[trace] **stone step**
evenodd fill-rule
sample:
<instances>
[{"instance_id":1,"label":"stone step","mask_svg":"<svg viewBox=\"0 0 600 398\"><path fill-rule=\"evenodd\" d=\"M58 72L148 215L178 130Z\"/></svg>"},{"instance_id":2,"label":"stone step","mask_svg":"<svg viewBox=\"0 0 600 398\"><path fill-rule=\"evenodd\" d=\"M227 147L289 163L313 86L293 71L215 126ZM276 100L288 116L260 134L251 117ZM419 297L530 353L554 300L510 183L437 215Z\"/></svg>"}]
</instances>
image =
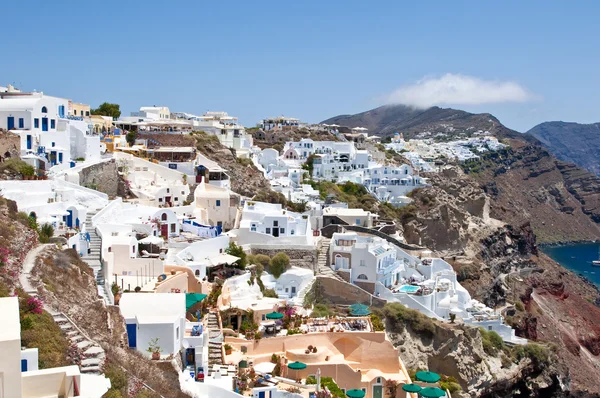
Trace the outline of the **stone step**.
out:
<instances>
[{"instance_id":1,"label":"stone step","mask_svg":"<svg viewBox=\"0 0 600 398\"><path fill-rule=\"evenodd\" d=\"M103 360L102 358L98 358L90 357L92 358L87 358L82 360L81 362L81 366L83 367L87 367L98 366L102 364Z\"/></svg>"},{"instance_id":2,"label":"stone step","mask_svg":"<svg viewBox=\"0 0 600 398\"><path fill-rule=\"evenodd\" d=\"M66 332L67 337L69 337L69 338L78 334L79 332L76 330L71 330Z\"/></svg>"},{"instance_id":3,"label":"stone step","mask_svg":"<svg viewBox=\"0 0 600 398\"><path fill-rule=\"evenodd\" d=\"M95 346L93 346L84 351L84 355L89 357L92 356L99 356L99 354L100 354L104 355L104 351L101 347Z\"/></svg>"},{"instance_id":4,"label":"stone step","mask_svg":"<svg viewBox=\"0 0 600 398\"><path fill-rule=\"evenodd\" d=\"M83 350L84 349L92 345L91 341L85 340L77 343L76 344L78 348Z\"/></svg>"},{"instance_id":5,"label":"stone step","mask_svg":"<svg viewBox=\"0 0 600 398\"><path fill-rule=\"evenodd\" d=\"M86 339L84 337L80 335L76 335L72 337L70 337L70 338L73 343L78 343Z\"/></svg>"},{"instance_id":6,"label":"stone step","mask_svg":"<svg viewBox=\"0 0 600 398\"><path fill-rule=\"evenodd\" d=\"M95 373L100 374L100 370L101 371L99 366L93 366L91 367L83 367L79 370L83 373Z\"/></svg>"},{"instance_id":7,"label":"stone step","mask_svg":"<svg viewBox=\"0 0 600 398\"><path fill-rule=\"evenodd\" d=\"M61 325L58 326L64 331L70 330L73 329L73 326L69 323Z\"/></svg>"}]
</instances>

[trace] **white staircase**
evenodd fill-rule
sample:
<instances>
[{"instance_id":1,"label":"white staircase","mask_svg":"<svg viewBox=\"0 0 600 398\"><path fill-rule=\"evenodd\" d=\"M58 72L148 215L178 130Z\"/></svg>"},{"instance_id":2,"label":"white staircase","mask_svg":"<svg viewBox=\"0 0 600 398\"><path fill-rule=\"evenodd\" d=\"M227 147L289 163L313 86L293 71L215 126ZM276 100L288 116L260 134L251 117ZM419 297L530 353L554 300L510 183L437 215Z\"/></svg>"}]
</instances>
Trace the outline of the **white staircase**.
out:
<instances>
[{"instance_id":1,"label":"white staircase","mask_svg":"<svg viewBox=\"0 0 600 398\"><path fill-rule=\"evenodd\" d=\"M101 238L97 235L96 230L92 225L92 218L98 211L87 213L86 222L86 229L90 236L90 250L88 254L84 254L82 260L88 263L88 265L93 269L95 280L96 278L98 292L99 296L103 298L106 304L112 304L111 300L107 293L104 280L101 259L100 253L101 249Z\"/></svg>"}]
</instances>

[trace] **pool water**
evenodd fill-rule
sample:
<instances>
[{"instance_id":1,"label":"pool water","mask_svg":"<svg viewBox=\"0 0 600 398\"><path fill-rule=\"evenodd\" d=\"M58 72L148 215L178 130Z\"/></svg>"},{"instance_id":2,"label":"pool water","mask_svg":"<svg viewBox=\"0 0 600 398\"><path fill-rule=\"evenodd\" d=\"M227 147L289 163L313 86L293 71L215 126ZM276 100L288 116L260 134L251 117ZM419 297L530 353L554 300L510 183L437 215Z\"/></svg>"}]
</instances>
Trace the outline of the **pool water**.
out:
<instances>
[{"instance_id":1,"label":"pool water","mask_svg":"<svg viewBox=\"0 0 600 398\"><path fill-rule=\"evenodd\" d=\"M398 292L413 293L414 293L420 289L420 287L419 286L409 285L402 285L398 290L400 291Z\"/></svg>"}]
</instances>

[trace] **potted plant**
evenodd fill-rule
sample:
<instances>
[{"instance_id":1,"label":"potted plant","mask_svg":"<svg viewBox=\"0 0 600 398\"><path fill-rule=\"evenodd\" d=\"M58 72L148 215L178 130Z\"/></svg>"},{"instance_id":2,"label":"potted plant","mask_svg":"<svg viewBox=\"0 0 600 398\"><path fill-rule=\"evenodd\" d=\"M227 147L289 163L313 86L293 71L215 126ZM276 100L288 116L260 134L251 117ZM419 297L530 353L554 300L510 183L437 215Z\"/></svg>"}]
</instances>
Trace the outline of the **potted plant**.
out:
<instances>
[{"instance_id":1,"label":"potted plant","mask_svg":"<svg viewBox=\"0 0 600 398\"><path fill-rule=\"evenodd\" d=\"M160 354L161 348L158 344L159 338L155 338L150 340L149 345L147 349L147 352L151 353L152 356L152 360L159 360L160 358Z\"/></svg>"},{"instance_id":2,"label":"potted plant","mask_svg":"<svg viewBox=\"0 0 600 398\"><path fill-rule=\"evenodd\" d=\"M226 355L231 355L232 351L232 346L228 344L225 344L224 347Z\"/></svg>"}]
</instances>

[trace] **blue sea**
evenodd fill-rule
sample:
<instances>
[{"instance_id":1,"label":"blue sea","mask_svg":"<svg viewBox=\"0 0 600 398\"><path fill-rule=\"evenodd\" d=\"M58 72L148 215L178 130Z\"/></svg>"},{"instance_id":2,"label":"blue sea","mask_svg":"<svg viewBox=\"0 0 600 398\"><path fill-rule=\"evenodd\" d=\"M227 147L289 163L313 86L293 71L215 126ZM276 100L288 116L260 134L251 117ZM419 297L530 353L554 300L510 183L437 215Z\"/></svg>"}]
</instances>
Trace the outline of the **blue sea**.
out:
<instances>
[{"instance_id":1,"label":"blue sea","mask_svg":"<svg viewBox=\"0 0 600 398\"><path fill-rule=\"evenodd\" d=\"M542 251L562 266L570 270L579 275L582 275L595 284L600 288L600 267L592 267L592 260L599 260L599 249L600 245L597 243L583 243L579 244L559 246L550 246L542 247Z\"/></svg>"}]
</instances>

